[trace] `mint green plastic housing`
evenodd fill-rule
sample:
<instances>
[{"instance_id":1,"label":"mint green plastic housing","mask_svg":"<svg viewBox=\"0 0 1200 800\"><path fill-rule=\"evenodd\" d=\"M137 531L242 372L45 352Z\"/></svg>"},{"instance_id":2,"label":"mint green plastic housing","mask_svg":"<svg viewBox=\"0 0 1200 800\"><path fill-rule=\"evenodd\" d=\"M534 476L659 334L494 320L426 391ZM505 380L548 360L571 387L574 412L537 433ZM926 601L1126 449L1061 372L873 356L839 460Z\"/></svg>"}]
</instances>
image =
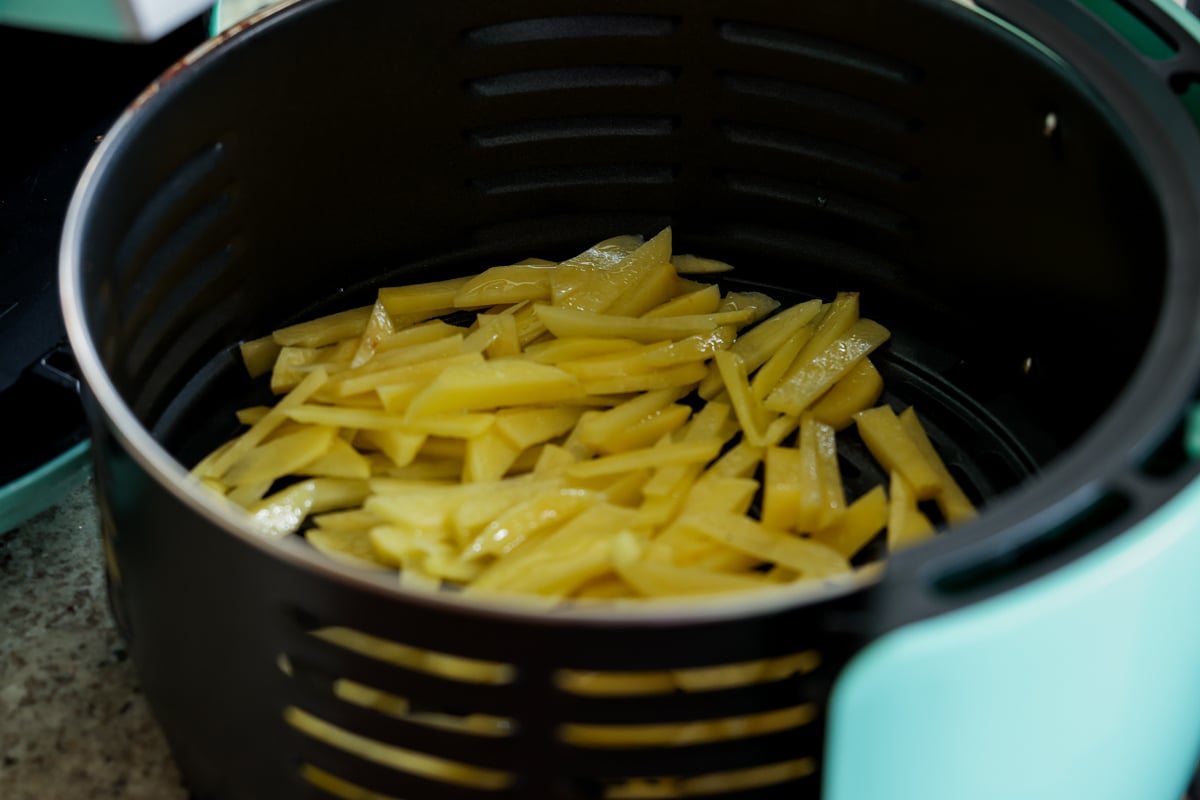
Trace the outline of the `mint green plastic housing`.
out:
<instances>
[{"instance_id":1,"label":"mint green plastic housing","mask_svg":"<svg viewBox=\"0 0 1200 800\"><path fill-rule=\"evenodd\" d=\"M168 33L211 6L211 0L0 0L0 25L11 25L92 38L125 41L153 41Z\"/></svg>"},{"instance_id":2,"label":"mint green plastic housing","mask_svg":"<svg viewBox=\"0 0 1200 800\"><path fill-rule=\"evenodd\" d=\"M831 699L824 787L827 800L1181 800L1200 747L1200 659L1200 575L1200 485L1193 484L1140 525L1061 570L1021 588L943 616L896 630L871 644L842 672Z\"/></svg>"}]
</instances>

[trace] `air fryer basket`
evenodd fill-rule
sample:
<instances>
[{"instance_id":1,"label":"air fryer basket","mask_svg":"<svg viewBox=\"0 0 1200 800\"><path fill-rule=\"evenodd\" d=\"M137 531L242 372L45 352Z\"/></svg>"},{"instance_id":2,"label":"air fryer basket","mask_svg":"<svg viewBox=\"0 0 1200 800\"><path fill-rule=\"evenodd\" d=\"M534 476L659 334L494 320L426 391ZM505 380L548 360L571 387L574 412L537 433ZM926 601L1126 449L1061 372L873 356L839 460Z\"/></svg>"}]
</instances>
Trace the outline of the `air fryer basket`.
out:
<instances>
[{"instance_id":1,"label":"air fryer basket","mask_svg":"<svg viewBox=\"0 0 1200 800\"><path fill-rule=\"evenodd\" d=\"M385 796L416 799L596 798L624 779L697 776L783 763L777 783L712 798L819 797L826 701L841 666L882 630L1024 582L1117 534L1195 476L1178 434L1197 385L1197 136L1166 85L1107 29L1072 3L995 3L1050 48L981 13L946 0L830 0L826 2L632 2L398 3L382 0L301 0L224 36L152 85L114 128L82 181L64 241L64 296L73 342L86 378L114 609L151 700L191 788L202 798L330 797L301 777L305 765ZM245 377L235 344L307 315L368 303L378 286L457 276L533 255L562 259L609 235L655 232L671 224L677 248L736 264L734 283L792 300L858 290L866 313L894 331L878 362L893 406L917 405L946 460L985 512L979 520L891 561L885 576L783 596L649 612L481 607L409 590L321 559L299 538L264 542L185 480L185 468L233 430L233 411L265 391ZM564 669L623 673L711 666L798 654L799 671L747 686L661 695L587 695L562 684ZM805 706L805 724L727 741L674 746L593 748L565 741L562 725L639 725L724 718ZM497 789L452 784L327 744L287 723L292 708L375 742L501 773ZM384 661L311 634L339 626L426 651L498 665L484 681ZM505 735L484 736L385 714L339 697L339 678L410 700L422 710L506 718ZM859 491L881 480L849 433L845 445ZM929 564L939 565L942 594L927 594Z\"/></svg>"}]
</instances>

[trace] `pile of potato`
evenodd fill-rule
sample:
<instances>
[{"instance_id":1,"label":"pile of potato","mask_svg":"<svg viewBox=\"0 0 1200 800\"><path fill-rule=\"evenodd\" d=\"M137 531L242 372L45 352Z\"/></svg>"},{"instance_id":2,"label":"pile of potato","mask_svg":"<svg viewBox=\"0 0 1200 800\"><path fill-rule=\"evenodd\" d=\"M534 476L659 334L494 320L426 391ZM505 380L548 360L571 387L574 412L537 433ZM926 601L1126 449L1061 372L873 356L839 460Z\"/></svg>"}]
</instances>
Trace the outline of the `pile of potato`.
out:
<instances>
[{"instance_id":1,"label":"pile of potato","mask_svg":"<svg viewBox=\"0 0 1200 800\"><path fill-rule=\"evenodd\" d=\"M255 526L271 536L299 533L324 554L359 566L397 571L404 584L563 599L662 598L745 591L848 574L855 554L883 532L889 553L977 514L933 447L914 409L880 404L883 382L870 357L891 335L880 322L861 316L857 292L788 305L758 292L723 291L716 281L731 265L673 251L670 227L648 239L629 235L607 239L562 262L532 259L449 280L378 289L375 303L276 330L240 348L251 376L268 376L278 402L238 412L245 429L194 466L192 473L205 485L246 509ZM852 425L889 477L887 483L848 499L839 466L838 433Z\"/></svg>"}]
</instances>

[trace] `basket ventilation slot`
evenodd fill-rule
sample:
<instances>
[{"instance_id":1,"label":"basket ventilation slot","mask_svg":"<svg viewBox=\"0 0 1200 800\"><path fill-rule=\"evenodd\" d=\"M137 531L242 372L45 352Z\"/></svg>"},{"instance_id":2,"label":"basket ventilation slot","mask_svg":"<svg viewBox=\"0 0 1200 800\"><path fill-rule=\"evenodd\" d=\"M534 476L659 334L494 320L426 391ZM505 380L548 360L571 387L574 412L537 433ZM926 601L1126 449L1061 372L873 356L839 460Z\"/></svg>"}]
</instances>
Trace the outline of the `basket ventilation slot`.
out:
<instances>
[{"instance_id":1,"label":"basket ventilation slot","mask_svg":"<svg viewBox=\"0 0 1200 800\"><path fill-rule=\"evenodd\" d=\"M680 23L675 18L626 15L610 15L606 16L571 16L528 19L476 28L466 32L463 38L471 45L498 46L550 41L575 40L595 38L663 37L674 35Z\"/></svg>"},{"instance_id":2,"label":"basket ventilation slot","mask_svg":"<svg viewBox=\"0 0 1200 800\"><path fill-rule=\"evenodd\" d=\"M817 116L835 116L893 133L906 133L916 129L918 124L901 113L872 102L838 92L794 82L737 72L727 72L720 76L721 83L728 92L804 108Z\"/></svg>"},{"instance_id":3,"label":"basket ventilation slot","mask_svg":"<svg viewBox=\"0 0 1200 800\"><path fill-rule=\"evenodd\" d=\"M230 191L232 180L229 169L227 148L221 143L215 143L202 149L179 166L155 189L147 189L147 200L127 226L127 233L115 251L113 259L113 273L127 286L144 279L143 270L154 265L156 252L193 216L219 196Z\"/></svg>"},{"instance_id":4,"label":"basket ventilation slot","mask_svg":"<svg viewBox=\"0 0 1200 800\"><path fill-rule=\"evenodd\" d=\"M837 142L826 140L792 131L749 124L726 122L719 125L722 134L730 143L776 152L781 155L802 158L821 163L833 164L844 170L859 172L876 179L900 183L913 180L917 174L916 168L888 158Z\"/></svg>"},{"instance_id":5,"label":"basket ventilation slot","mask_svg":"<svg viewBox=\"0 0 1200 800\"><path fill-rule=\"evenodd\" d=\"M485 194L503 194L525 192L537 192L593 186L670 186L674 179L674 172L670 167L627 165L614 165L606 167L548 168L527 171L497 178L480 178L472 182L473 187Z\"/></svg>"},{"instance_id":6,"label":"basket ventilation slot","mask_svg":"<svg viewBox=\"0 0 1200 800\"><path fill-rule=\"evenodd\" d=\"M495 800L576 797L582 800L632 800L702 793L713 799L800 797L813 790L823 732L819 723L824 682L830 679L817 650L807 650L763 660L713 666L634 672L530 668L433 651L343 627L306 628L313 620L298 611L279 665L287 704L283 711L300 778L310 789L332 797L483 799ZM532 760L544 766L546 785L529 786L504 769ZM568 776L590 775L584 782Z\"/></svg>"},{"instance_id":7,"label":"basket ventilation slot","mask_svg":"<svg viewBox=\"0 0 1200 800\"><path fill-rule=\"evenodd\" d=\"M719 35L726 41L737 45L773 51L858 72L870 74L891 81L902 83L915 83L921 78L921 70L897 59L861 48L799 32L732 21L718 22Z\"/></svg>"},{"instance_id":8,"label":"basket ventilation slot","mask_svg":"<svg viewBox=\"0 0 1200 800\"><path fill-rule=\"evenodd\" d=\"M467 83L468 90L483 98L493 98L555 92L571 92L604 89L635 89L660 88L673 85L676 78L674 71L666 68L647 66L598 65L594 66L568 67L521 71L472 80Z\"/></svg>"},{"instance_id":9,"label":"basket ventilation slot","mask_svg":"<svg viewBox=\"0 0 1200 800\"><path fill-rule=\"evenodd\" d=\"M133 407L142 419L157 418L163 398L175 397L180 387L175 377L200 371L204 361L189 354L208 354L228 340L227 330L241 285L242 273L235 267L243 251L237 230L237 187L232 176L228 148L221 141L202 148L176 168L158 187L147 190L147 200L133 218L113 258L114 292L126 298L118 325L125 340L133 342L130 352L117 359L106 353L107 361L122 360L126 366L119 379L144 387L137 396L145 399ZM191 359L193 367L177 366Z\"/></svg>"},{"instance_id":10,"label":"basket ventilation slot","mask_svg":"<svg viewBox=\"0 0 1200 800\"><path fill-rule=\"evenodd\" d=\"M650 139L670 136L678 129L678 121L667 117L579 117L538 120L479 128L469 132L468 137L472 144L482 148L494 148L557 141L577 141L583 143L598 139L627 138Z\"/></svg>"},{"instance_id":11,"label":"basket ventilation slot","mask_svg":"<svg viewBox=\"0 0 1200 800\"><path fill-rule=\"evenodd\" d=\"M840 194L835 196L816 185L784 180L773 176L740 172L724 172L721 176L728 187L738 193L803 207L867 227L878 229L891 234L910 233L916 225L911 218L877 204Z\"/></svg>"}]
</instances>

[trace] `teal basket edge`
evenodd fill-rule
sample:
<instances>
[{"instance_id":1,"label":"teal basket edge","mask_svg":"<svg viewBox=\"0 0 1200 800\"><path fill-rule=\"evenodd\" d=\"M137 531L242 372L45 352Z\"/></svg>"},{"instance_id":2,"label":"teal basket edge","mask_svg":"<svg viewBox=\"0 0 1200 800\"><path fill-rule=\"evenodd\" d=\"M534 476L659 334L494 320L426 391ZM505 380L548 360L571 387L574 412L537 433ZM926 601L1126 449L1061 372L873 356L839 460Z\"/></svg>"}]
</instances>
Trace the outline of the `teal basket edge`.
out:
<instances>
[{"instance_id":1,"label":"teal basket edge","mask_svg":"<svg viewBox=\"0 0 1200 800\"><path fill-rule=\"evenodd\" d=\"M83 484L91 473L90 440L85 440L34 470L0 488L0 533L17 527L32 517L56 504L72 490Z\"/></svg>"}]
</instances>

